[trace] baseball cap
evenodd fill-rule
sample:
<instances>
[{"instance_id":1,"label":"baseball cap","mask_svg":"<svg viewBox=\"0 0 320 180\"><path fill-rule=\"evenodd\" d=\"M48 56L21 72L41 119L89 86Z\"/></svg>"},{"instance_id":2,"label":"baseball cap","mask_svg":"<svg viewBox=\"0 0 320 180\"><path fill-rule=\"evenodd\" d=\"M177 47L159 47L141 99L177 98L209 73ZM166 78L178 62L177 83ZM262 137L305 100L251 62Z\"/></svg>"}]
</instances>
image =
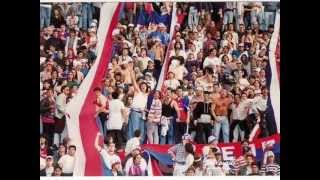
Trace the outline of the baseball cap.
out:
<instances>
[{"instance_id":1,"label":"baseball cap","mask_svg":"<svg viewBox=\"0 0 320 180\"><path fill-rule=\"evenodd\" d=\"M144 76L148 76L152 77L152 74L149 72L148 72L144 74L146 75Z\"/></svg>"},{"instance_id":2,"label":"baseball cap","mask_svg":"<svg viewBox=\"0 0 320 180\"><path fill-rule=\"evenodd\" d=\"M163 23L159 23L158 27L162 27L165 28L166 27Z\"/></svg>"},{"instance_id":3,"label":"baseball cap","mask_svg":"<svg viewBox=\"0 0 320 180\"><path fill-rule=\"evenodd\" d=\"M210 144L217 140L218 139L214 136L212 135L208 137L208 143Z\"/></svg>"},{"instance_id":4,"label":"baseball cap","mask_svg":"<svg viewBox=\"0 0 320 180\"><path fill-rule=\"evenodd\" d=\"M129 24L128 27L134 27L134 24Z\"/></svg>"},{"instance_id":5,"label":"baseball cap","mask_svg":"<svg viewBox=\"0 0 320 180\"><path fill-rule=\"evenodd\" d=\"M271 151L267 151L266 153L266 157L274 156L273 157L275 156L273 152Z\"/></svg>"},{"instance_id":6,"label":"baseball cap","mask_svg":"<svg viewBox=\"0 0 320 180\"><path fill-rule=\"evenodd\" d=\"M191 135L189 134L185 134L182 136L182 140L191 140Z\"/></svg>"},{"instance_id":7,"label":"baseball cap","mask_svg":"<svg viewBox=\"0 0 320 180\"><path fill-rule=\"evenodd\" d=\"M53 156L50 155L45 158L47 159L53 159Z\"/></svg>"}]
</instances>

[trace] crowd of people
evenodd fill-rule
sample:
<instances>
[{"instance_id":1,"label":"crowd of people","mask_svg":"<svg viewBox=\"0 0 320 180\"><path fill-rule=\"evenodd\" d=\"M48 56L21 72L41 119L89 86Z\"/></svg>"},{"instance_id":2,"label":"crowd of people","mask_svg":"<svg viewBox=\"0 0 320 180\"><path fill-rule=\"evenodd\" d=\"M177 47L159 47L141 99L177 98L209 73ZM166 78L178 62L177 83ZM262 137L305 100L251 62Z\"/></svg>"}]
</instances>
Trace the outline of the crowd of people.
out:
<instances>
[{"instance_id":1,"label":"crowd of people","mask_svg":"<svg viewBox=\"0 0 320 180\"><path fill-rule=\"evenodd\" d=\"M272 35L276 11L280 8L277 2L210 2L176 3L176 15L171 15L174 7L172 2L151 3L139 2L126 2L121 10L119 23L112 33L112 56L105 76L100 87L94 87L96 111L97 125L101 131L96 135L95 148L101 156L106 167L105 176L147 176L147 155L141 148L141 144L169 144L173 145L168 151L174 163L172 174L176 176L264 175L280 175L279 160L272 151L272 146L266 148L263 162L256 162L254 154L250 149L248 139L254 125L259 124L262 131L259 137L265 137L275 133L269 128L266 113L269 93L267 83L266 73L269 60L268 55L268 46ZM40 47L41 88L40 101L41 118L40 159L41 163L40 174L49 176L72 175L72 167L76 147L70 143L65 126L65 107L69 100L76 95L78 87L87 74L95 59L96 35L98 18L92 20L88 29L81 22L89 16L78 12L77 9L92 7L91 3L51 3L53 15L49 24L44 23L48 13L41 14ZM224 162L217 143L242 142L242 155L231 163ZM162 89L156 90L162 67L168 64ZM206 144L201 154L196 154L194 144ZM122 161L117 153L125 152L126 158ZM174 23L174 32L170 38L170 25ZM177 16L177 22L171 22L172 16ZM104 144L99 143L100 138L104 138Z\"/></svg>"}]
</instances>

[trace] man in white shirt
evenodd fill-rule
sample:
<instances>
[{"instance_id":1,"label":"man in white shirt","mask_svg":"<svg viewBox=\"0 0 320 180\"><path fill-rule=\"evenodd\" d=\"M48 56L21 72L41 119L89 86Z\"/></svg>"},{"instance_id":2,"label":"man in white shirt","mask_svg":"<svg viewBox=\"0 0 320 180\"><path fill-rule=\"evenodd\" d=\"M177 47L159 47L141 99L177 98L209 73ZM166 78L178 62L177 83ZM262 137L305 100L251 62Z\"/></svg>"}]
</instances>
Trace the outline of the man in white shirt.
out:
<instances>
[{"instance_id":1,"label":"man in white shirt","mask_svg":"<svg viewBox=\"0 0 320 180\"><path fill-rule=\"evenodd\" d=\"M68 154L65 155L60 158L58 162L59 165L62 169L63 175L66 176L73 176L73 174L75 163L75 158L76 146L72 145L70 145L68 149Z\"/></svg>"},{"instance_id":2,"label":"man in white shirt","mask_svg":"<svg viewBox=\"0 0 320 180\"><path fill-rule=\"evenodd\" d=\"M171 71L169 71L168 74L168 78L169 79L165 80L164 85L168 88L172 88L170 89L174 90L178 87L180 86L180 82L176 79L175 78L175 74Z\"/></svg>"},{"instance_id":3,"label":"man in white shirt","mask_svg":"<svg viewBox=\"0 0 320 180\"><path fill-rule=\"evenodd\" d=\"M112 176L112 164L116 162L121 162L121 160L119 156L115 154L116 148L114 143L110 143L105 147L101 147L99 144L99 137L103 135L102 134L98 132L95 139L95 147L97 151L98 151L101 156L106 167L107 167L107 171L105 175L110 176Z\"/></svg>"},{"instance_id":4,"label":"man in white shirt","mask_svg":"<svg viewBox=\"0 0 320 180\"><path fill-rule=\"evenodd\" d=\"M61 92L63 92L58 96L57 97L55 103L56 103L55 114L55 128L54 139L54 143L57 147L61 143L63 138L65 137L65 133L62 132L65 132L65 117L67 101L67 97L69 94L69 92L70 88L66 86L62 86L61 88Z\"/></svg>"},{"instance_id":5,"label":"man in white shirt","mask_svg":"<svg viewBox=\"0 0 320 180\"><path fill-rule=\"evenodd\" d=\"M233 132L233 142L237 142L238 140L238 135L240 130L241 141L242 140L244 140L245 136L245 131L247 127L245 120L247 117L249 109L252 103L247 99L247 96L244 92L241 96L241 99L239 95L235 95L235 100L231 107L232 112L231 115L232 122L230 126L230 131Z\"/></svg>"},{"instance_id":6,"label":"man in white shirt","mask_svg":"<svg viewBox=\"0 0 320 180\"><path fill-rule=\"evenodd\" d=\"M214 72L216 71L221 64L221 59L217 57L217 51L216 49L213 49L209 50L209 52L210 53L208 57L206 57L203 63L203 68L207 67L207 66L212 68Z\"/></svg>"}]
</instances>

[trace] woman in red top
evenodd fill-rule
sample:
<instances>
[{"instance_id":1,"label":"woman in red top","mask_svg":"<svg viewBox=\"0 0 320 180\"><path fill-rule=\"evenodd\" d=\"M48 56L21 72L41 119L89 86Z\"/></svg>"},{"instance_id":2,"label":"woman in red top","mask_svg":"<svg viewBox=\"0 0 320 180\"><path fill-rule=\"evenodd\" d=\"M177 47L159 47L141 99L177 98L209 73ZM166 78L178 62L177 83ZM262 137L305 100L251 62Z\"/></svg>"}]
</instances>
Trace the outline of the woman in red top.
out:
<instances>
[{"instance_id":1,"label":"woman in red top","mask_svg":"<svg viewBox=\"0 0 320 180\"><path fill-rule=\"evenodd\" d=\"M179 7L177 10L177 23L181 25L183 24L181 23L183 23L185 18L187 15L187 13L182 11L181 7L180 9Z\"/></svg>"}]
</instances>

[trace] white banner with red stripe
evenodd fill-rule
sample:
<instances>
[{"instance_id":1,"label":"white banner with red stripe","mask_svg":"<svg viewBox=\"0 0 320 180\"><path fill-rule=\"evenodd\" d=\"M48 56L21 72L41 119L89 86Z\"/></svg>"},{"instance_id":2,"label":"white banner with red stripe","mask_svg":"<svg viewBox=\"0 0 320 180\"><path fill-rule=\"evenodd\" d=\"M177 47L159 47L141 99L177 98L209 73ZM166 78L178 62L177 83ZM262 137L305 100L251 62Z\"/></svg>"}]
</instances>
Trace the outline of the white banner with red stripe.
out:
<instances>
[{"instance_id":1,"label":"white banner with red stripe","mask_svg":"<svg viewBox=\"0 0 320 180\"><path fill-rule=\"evenodd\" d=\"M102 175L95 172L88 172L88 160L89 162L88 153L94 153L95 153L95 157L99 158L99 154L95 151L93 152L94 144L88 144L86 143L91 142L89 137L84 138L84 136L88 135L92 136L92 143L95 135L98 131L94 119L94 113L88 115L93 117L92 118L82 119L89 116L79 116L84 111L84 107L90 100L88 99L88 95L92 94L91 88L99 85L95 83L97 82L101 75L97 76L97 72L101 72L106 71L106 67L100 65L108 63L100 61L109 61L109 59L102 57L106 50L111 51L110 44L107 35L112 33L110 32L110 28L112 21L118 22L117 16L115 16L116 11L119 11L118 4L120 4L115 2L111 3L104 3L101 8L99 27L97 34L98 41L97 48L97 57L95 62L91 69L79 88L78 93L67 105L67 118L66 125L69 137L71 138L71 143L77 146L76 155L76 159L75 163L74 176L97 175L95 176ZM101 167L101 163L98 162L97 165ZM92 123L85 123L89 121L92 121ZM87 149L92 146L91 150ZM88 127L90 126L96 126L94 127ZM88 131L84 130L87 129Z\"/></svg>"}]
</instances>

